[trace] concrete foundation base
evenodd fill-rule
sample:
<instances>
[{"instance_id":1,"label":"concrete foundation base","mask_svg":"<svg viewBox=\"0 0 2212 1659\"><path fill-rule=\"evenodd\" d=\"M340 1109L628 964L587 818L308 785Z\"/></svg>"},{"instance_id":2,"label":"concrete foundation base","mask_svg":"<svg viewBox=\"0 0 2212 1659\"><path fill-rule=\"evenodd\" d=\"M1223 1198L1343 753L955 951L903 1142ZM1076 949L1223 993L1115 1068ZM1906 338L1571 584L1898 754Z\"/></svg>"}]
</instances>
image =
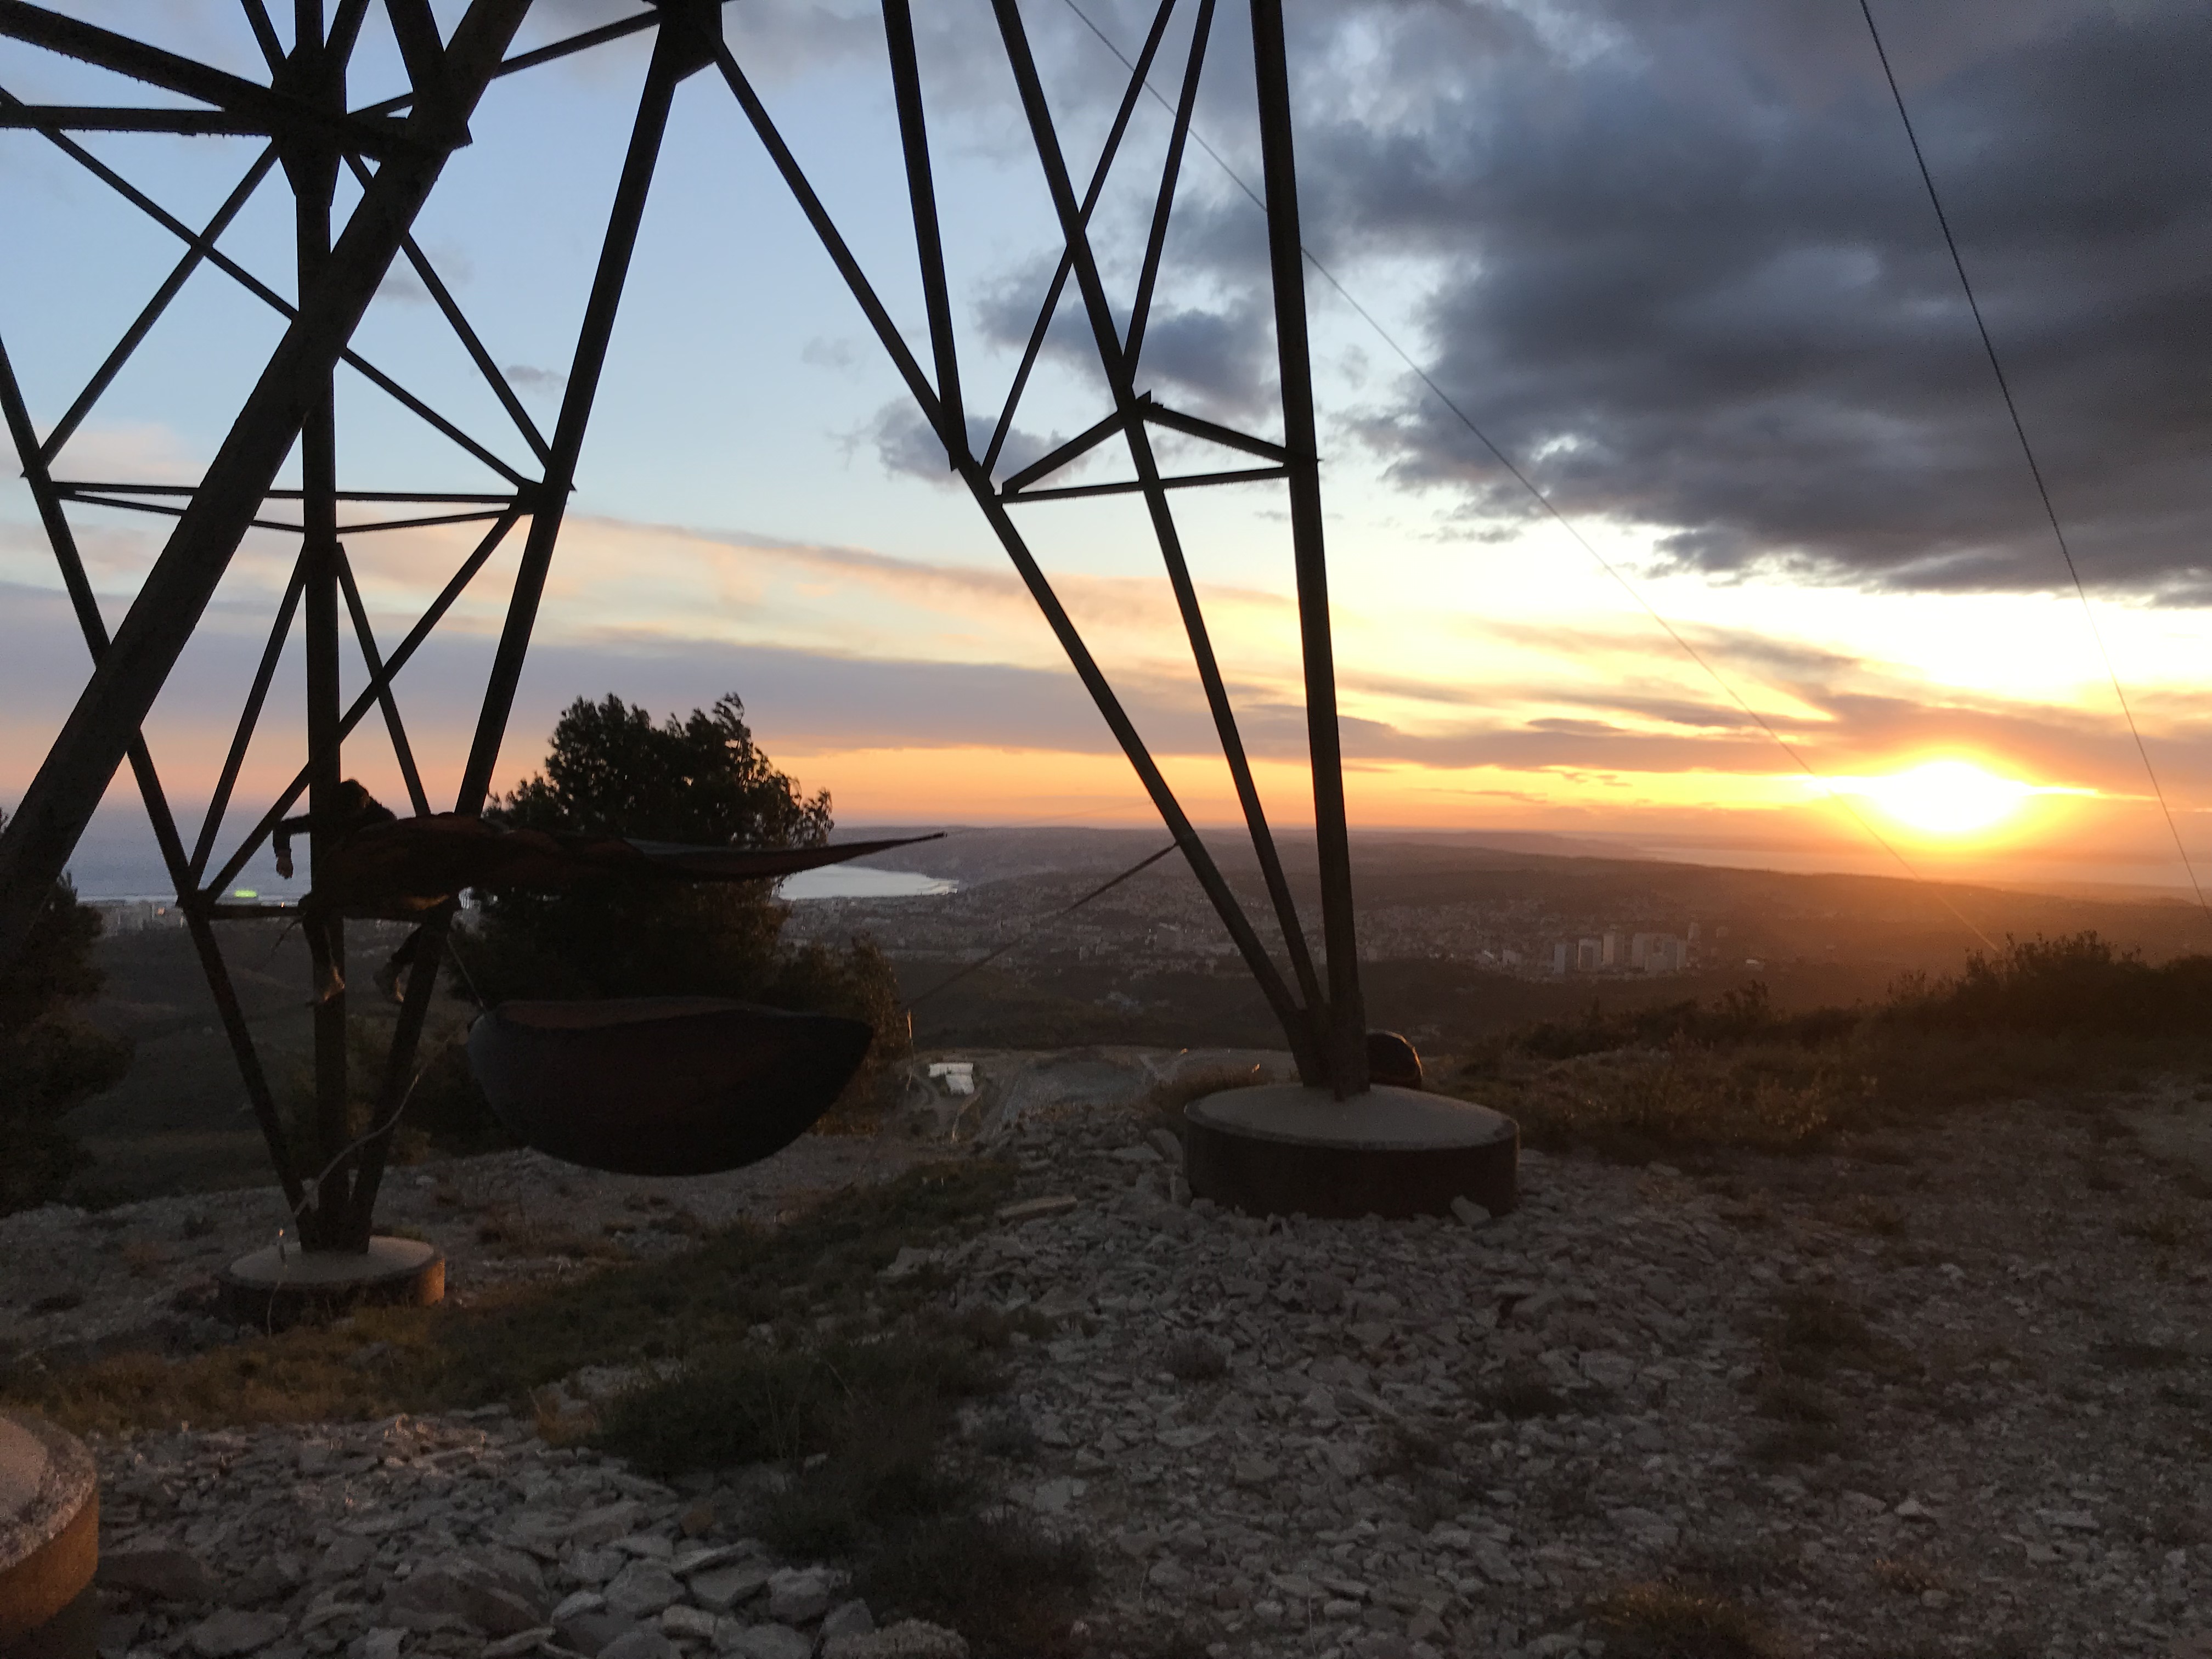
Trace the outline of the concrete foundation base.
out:
<instances>
[{"instance_id":1,"label":"concrete foundation base","mask_svg":"<svg viewBox=\"0 0 2212 1659\"><path fill-rule=\"evenodd\" d=\"M90 1659L95 1650L96 1607L89 1588L98 1564L98 1499L95 1467L88 1452L75 1437L38 1418L0 1412L0 1655L10 1659L46 1659L50 1656Z\"/></svg>"},{"instance_id":2,"label":"concrete foundation base","mask_svg":"<svg viewBox=\"0 0 2212 1659\"><path fill-rule=\"evenodd\" d=\"M441 1252L422 1241L381 1236L372 1238L366 1253L307 1252L271 1246L235 1260L219 1277L223 1315L240 1323L279 1327L330 1316L359 1305L428 1305L442 1300L446 1265Z\"/></svg>"},{"instance_id":3,"label":"concrete foundation base","mask_svg":"<svg viewBox=\"0 0 2212 1659\"><path fill-rule=\"evenodd\" d=\"M1518 1130L1512 1120L1480 1105L1406 1088L1379 1086L1340 1103L1326 1090L1285 1085L1232 1090L1203 1097L1187 1107L1186 1174L1193 1194L1245 1212L1340 1218L1448 1215L1455 1198L1464 1197L1497 1215L1511 1210L1516 1201Z\"/></svg>"}]
</instances>

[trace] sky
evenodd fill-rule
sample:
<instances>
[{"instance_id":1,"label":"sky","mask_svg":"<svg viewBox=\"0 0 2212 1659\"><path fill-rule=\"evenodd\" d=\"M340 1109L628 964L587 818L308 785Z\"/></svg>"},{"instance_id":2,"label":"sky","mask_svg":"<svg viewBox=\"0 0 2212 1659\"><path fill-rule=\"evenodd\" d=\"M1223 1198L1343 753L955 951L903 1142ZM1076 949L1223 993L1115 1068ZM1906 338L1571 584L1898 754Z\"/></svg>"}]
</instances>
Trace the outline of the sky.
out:
<instances>
[{"instance_id":1,"label":"sky","mask_svg":"<svg viewBox=\"0 0 2212 1659\"><path fill-rule=\"evenodd\" d=\"M1291 0L1290 42L1348 795L1355 828L1551 830L1725 862L2184 890L2212 861L2212 727L2202 713L2211 629L2212 143L2202 118L2212 12L2162 0L1952 0L1875 12L2087 597L2077 595L1964 298L1859 8L1849 0ZM611 692L665 713L738 693L773 759L832 797L841 822L1146 823L1152 810L1042 618L715 75L681 88L499 780L530 773L562 706ZM648 51L641 37L495 82L417 227L418 240L539 428L552 422ZM1265 437L1280 434L1245 7L1220 0L1139 380L1164 404ZM1053 267L1053 216L988 4L945 0L916 19L969 415L994 416ZM166 273L181 245L39 135L0 131L0 329L41 431L50 428ZM918 355L928 355L879 14L858 1L754 0L726 9L726 36ZM1236 809L1150 527L1131 496L1018 506L1018 522L1194 817L1225 824ZM282 325L274 311L219 271L198 273L61 452L60 477L188 484L207 464ZM1178 492L1176 518L1271 815L1310 824L1294 591L1279 483ZM82 685L88 668L27 490L0 482L0 806L14 805ZM252 532L147 727L173 798L206 800L297 543ZM454 788L520 537L494 558L400 681L398 695L434 797ZM1075 172L1091 167L1152 5L1028 0L1023 8ZM515 466L530 453L411 273L387 279L356 345ZM340 375L341 472L356 489L485 490L499 477L348 369ZM257 140L107 134L83 146L186 222L204 222L255 161ZM1070 293L1015 419L1000 477L1088 426L1109 407L1081 307ZM367 608L387 651L472 545L477 526L349 536ZM266 76L240 8L214 0L82 0L59 8L238 72ZM1143 99L1093 222L1113 304L1133 293L1169 123ZM81 506L72 518L112 626L162 545L160 518ZM0 88L33 103L178 101L13 42L0 42ZM296 635L240 781L234 836L302 759ZM288 297L290 221L279 177L253 193L220 246ZM631 12L627 0L538 0L524 46ZM404 84L377 7L351 84L356 105ZM346 769L391 801L404 793L374 720L349 745ZM145 842L126 774L95 830L109 846ZM1196 5L1183 0L1151 78L1173 100ZM1174 437L1165 463L1211 471L1222 452ZM1109 447L1067 479L1127 477ZM1557 507L1539 507L1484 437Z\"/></svg>"}]
</instances>

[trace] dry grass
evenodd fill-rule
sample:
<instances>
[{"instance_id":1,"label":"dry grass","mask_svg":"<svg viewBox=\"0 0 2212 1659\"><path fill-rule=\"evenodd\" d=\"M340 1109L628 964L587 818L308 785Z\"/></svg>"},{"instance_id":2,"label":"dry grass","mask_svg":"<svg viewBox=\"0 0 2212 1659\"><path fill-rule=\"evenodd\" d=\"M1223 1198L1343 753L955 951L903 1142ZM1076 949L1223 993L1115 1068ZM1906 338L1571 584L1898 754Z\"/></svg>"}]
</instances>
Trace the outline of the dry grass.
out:
<instances>
[{"instance_id":1,"label":"dry grass","mask_svg":"<svg viewBox=\"0 0 2212 1659\"><path fill-rule=\"evenodd\" d=\"M1887 1589L1903 1595L1917 1597L1932 1589L1949 1589L1951 1578L1939 1568L1929 1563L1906 1559L1887 1558L1876 1560L1870 1571L1876 1583Z\"/></svg>"},{"instance_id":2,"label":"dry grass","mask_svg":"<svg viewBox=\"0 0 2212 1659\"><path fill-rule=\"evenodd\" d=\"M1747 1447L1751 1456L1759 1462L1772 1465L1811 1465L1850 1453L1856 1446L1841 1403L1827 1390L1805 1377L1784 1374L1769 1376L1759 1390L1758 1410L1777 1425L1756 1436Z\"/></svg>"},{"instance_id":3,"label":"dry grass","mask_svg":"<svg viewBox=\"0 0 2212 1659\"><path fill-rule=\"evenodd\" d=\"M1628 1586L1602 1599L1592 1609L1593 1621L1605 1639L1607 1659L1785 1659L1790 1651L1771 1628L1748 1608L1715 1590L1662 1583L1646 1583Z\"/></svg>"},{"instance_id":4,"label":"dry grass","mask_svg":"<svg viewBox=\"0 0 2212 1659\"><path fill-rule=\"evenodd\" d=\"M745 1338L756 1325L811 1333L817 1316L864 1327L872 1303L878 1323L898 1311L876 1276L902 1245L950 1242L985 1222L1012 1182L1011 1172L993 1164L967 1164L919 1169L883 1186L847 1194L770 1233L733 1227L687 1252L647 1263L608 1267L585 1279L486 1296L468 1307L362 1310L341 1327L304 1327L176 1358L128 1352L57 1374L20 1366L0 1376L0 1402L36 1408L76 1431L356 1419L503 1402L527 1411L532 1393L587 1364L685 1358ZM346 1361L374 1342L386 1345L377 1366L360 1369ZM978 1341L1004 1340L996 1330L978 1333Z\"/></svg>"},{"instance_id":5,"label":"dry grass","mask_svg":"<svg viewBox=\"0 0 2212 1659\"><path fill-rule=\"evenodd\" d=\"M151 1241L139 1240L123 1244L119 1255L131 1275L139 1278L149 1277L169 1262L169 1252L162 1246Z\"/></svg>"},{"instance_id":6,"label":"dry grass","mask_svg":"<svg viewBox=\"0 0 2212 1659\"><path fill-rule=\"evenodd\" d=\"M1012 1462L1029 1462L1036 1458L1042 1446L1035 1429L1024 1418L1009 1413L990 1417L979 1425L971 1443L981 1455Z\"/></svg>"},{"instance_id":7,"label":"dry grass","mask_svg":"<svg viewBox=\"0 0 2212 1659\"><path fill-rule=\"evenodd\" d=\"M961 1631L980 1659L1063 1659L1085 1646L1069 1629L1086 1603L1096 1576L1093 1563L1080 1540L1051 1534L1011 1511L995 1510L966 1516L945 1523L908 1526L897 1531L863 1568L854 1586L882 1620L918 1616Z\"/></svg>"},{"instance_id":8,"label":"dry grass","mask_svg":"<svg viewBox=\"0 0 2212 1659\"><path fill-rule=\"evenodd\" d=\"M2175 1346L2128 1340L2097 1344L2091 1352L2097 1363L2106 1369L2131 1371L2147 1371L2179 1369L2188 1364L2191 1357L2187 1350Z\"/></svg>"},{"instance_id":9,"label":"dry grass","mask_svg":"<svg viewBox=\"0 0 2212 1659\"><path fill-rule=\"evenodd\" d=\"M33 1407L78 1431L345 1419L504 1401L532 1416L549 1443L594 1442L661 1474L763 1461L781 1464L786 1479L749 1522L781 1551L848 1561L880 1614L932 1617L967 1632L979 1659L1051 1659L1074 1650L1068 1630L1088 1593L1092 1569L1082 1549L998 1511L981 1466L957 1443L958 1406L999 1386L995 1356L1019 1336L1049 1330L1032 1312L943 1316L935 1275L879 1278L902 1245L942 1246L987 1224L1012 1181L1004 1167L969 1162L921 1170L834 1200L770 1233L735 1227L676 1257L604 1268L580 1282L530 1287L472 1307L363 1310L339 1324L250 1339L181 1359L124 1354L72 1371L0 1376L0 1401ZM574 1407L552 1385L586 1365L638 1366L653 1379L590 1408Z\"/></svg>"},{"instance_id":10,"label":"dry grass","mask_svg":"<svg viewBox=\"0 0 2212 1659\"><path fill-rule=\"evenodd\" d=\"M630 1259L630 1252L619 1243L611 1227L603 1235L588 1234L564 1225L532 1220L514 1211L504 1210L495 1212L476 1227L477 1241L501 1257L566 1258L580 1261L621 1261Z\"/></svg>"},{"instance_id":11,"label":"dry grass","mask_svg":"<svg viewBox=\"0 0 2212 1659\"><path fill-rule=\"evenodd\" d=\"M1240 1088L1264 1085L1272 1079L1257 1066L1249 1068L1218 1066L1196 1068L1155 1085L1143 1102L1143 1115L1147 1127L1164 1127L1180 1139L1184 1133L1184 1109L1192 1103L1208 1095Z\"/></svg>"},{"instance_id":12,"label":"dry grass","mask_svg":"<svg viewBox=\"0 0 2212 1659\"><path fill-rule=\"evenodd\" d=\"M1776 1299L1776 1316L1765 1331L1768 1360L1772 1368L1793 1378L1821 1378L1841 1368L1898 1377L1918 1372L1923 1367L1900 1344L1875 1332L1858 1306L1828 1291L1808 1288L1785 1292Z\"/></svg>"},{"instance_id":13,"label":"dry grass","mask_svg":"<svg viewBox=\"0 0 2212 1659\"><path fill-rule=\"evenodd\" d=\"M2189 1244L2196 1231L2187 1216L2176 1210L2166 1210L2147 1216L2134 1218L2120 1222L2117 1230L2123 1235L2154 1247L2164 1249L2179 1249Z\"/></svg>"},{"instance_id":14,"label":"dry grass","mask_svg":"<svg viewBox=\"0 0 2212 1659\"><path fill-rule=\"evenodd\" d=\"M1828 1391L1803 1378L1784 1376L1771 1379L1759 1391L1759 1408L1762 1414L1780 1421L1801 1425L1836 1425L1844 1420L1840 1405Z\"/></svg>"},{"instance_id":15,"label":"dry grass","mask_svg":"<svg viewBox=\"0 0 2212 1659\"><path fill-rule=\"evenodd\" d=\"M1856 1120L1872 1086L1831 1053L1778 1042L1717 1050L1678 1041L1664 1048L1620 1049L1551 1062L1511 1058L1501 1062L1496 1078L1468 1086L1467 1096L1516 1118L1527 1144L1546 1150L1587 1149L1625 1162L1646 1162L1687 1151L1739 1147L1773 1152L1802 1151Z\"/></svg>"},{"instance_id":16,"label":"dry grass","mask_svg":"<svg viewBox=\"0 0 2212 1659\"><path fill-rule=\"evenodd\" d=\"M1833 1425L1790 1423L1768 1431L1753 1438L1748 1448L1750 1455L1759 1462L1770 1465L1818 1465L1829 1457L1847 1455L1855 1445L1844 1431Z\"/></svg>"},{"instance_id":17,"label":"dry grass","mask_svg":"<svg viewBox=\"0 0 2212 1659\"><path fill-rule=\"evenodd\" d=\"M1716 1000L1589 1013L1582 1021L1540 1023L1474 1045L1458 1082L1462 1093L1520 1119L1528 1144L1546 1149L1581 1148L1632 1163L1734 1147L1766 1152L1870 1146L1868 1157L1885 1155L1869 1133L1918 1122L1950 1108L2033 1095L2069 1097L2084 1105L2087 1136L2118 1146L2134 1133L2108 1106L2112 1095L2156 1073L2201 1073L2208 1047L2200 1013L2212 957L2180 957L2154 969L2085 933L2057 940L2013 941L1942 981L1909 975L1879 1004L1784 1013L1772 1008L1764 985L1747 985Z\"/></svg>"},{"instance_id":18,"label":"dry grass","mask_svg":"<svg viewBox=\"0 0 2212 1659\"><path fill-rule=\"evenodd\" d=\"M1566 1396L1540 1374L1511 1374L1479 1392L1477 1402L1486 1413L1516 1421L1570 1414L1575 1409Z\"/></svg>"},{"instance_id":19,"label":"dry grass","mask_svg":"<svg viewBox=\"0 0 2212 1659\"><path fill-rule=\"evenodd\" d=\"M609 1403L602 1414L601 1443L653 1473L665 1475L767 1461L798 1462L817 1452L850 1450L858 1461L897 1462L906 1440L924 1440L932 1447L942 1437L957 1401L996 1389L996 1373L972 1342L901 1335L869 1341L842 1340L805 1346L744 1342L702 1352L671 1377L625 1392Z\"/></svg>"},{"instance_id":20,"label":"dry grass","mask_svg":"<svg viewBox=\"0 0 2212 1659\"><path fill-rule=\"evenodd\" d=\"M1856 1194L1838 1206L1837 1218L1844 1225L1881 1238L1898 1238L1905 1232L1905 1216L1893 1204L1863 1194Z\"/></svg>"}]
</instances>

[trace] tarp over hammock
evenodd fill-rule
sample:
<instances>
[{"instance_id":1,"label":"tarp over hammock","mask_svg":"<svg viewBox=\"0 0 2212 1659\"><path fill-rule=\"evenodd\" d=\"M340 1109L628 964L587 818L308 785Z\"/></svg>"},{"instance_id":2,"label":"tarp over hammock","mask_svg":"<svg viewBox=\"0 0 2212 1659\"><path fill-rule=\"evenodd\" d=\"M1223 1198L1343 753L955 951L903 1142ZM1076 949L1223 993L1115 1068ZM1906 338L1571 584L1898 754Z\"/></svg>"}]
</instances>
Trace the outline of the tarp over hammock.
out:
<instances>
[{"instance_id":1,"label":"tarp over hammock","mask_svg":"<svg viewBox=\"0 0 2212 1659\"><path fill-rule=\"evenodd\" d=\"M316 854L313 887L306 906L327 913L407 919L436 909L467 889L525 888L555 891L614 876L724 882L773 879L940 837L932 835L790 848L746 848L696 846L611 836L568 835L498 826L474 816L442 813L416 817L371 818Z\"/></svg>"}]
</instances>

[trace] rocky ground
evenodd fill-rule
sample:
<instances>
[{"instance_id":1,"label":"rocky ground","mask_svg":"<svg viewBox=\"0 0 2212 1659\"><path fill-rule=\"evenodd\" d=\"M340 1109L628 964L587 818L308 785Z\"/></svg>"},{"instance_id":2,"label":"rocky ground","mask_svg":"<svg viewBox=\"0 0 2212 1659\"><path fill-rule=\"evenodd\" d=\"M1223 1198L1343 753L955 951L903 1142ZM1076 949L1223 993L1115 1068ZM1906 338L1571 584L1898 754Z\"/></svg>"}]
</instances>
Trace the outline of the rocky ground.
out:
<instances>
[{"instance_id":1,"label":"rocky ground","mask_svg":"<svg viewBox=\"0 0 2212 1659\"><path fill-rule=\"evenodd\" d=\"M1620 1638L1696 1624L1698 1601L1750 1608L1776 1648L1864 1656L2212 1654L2212 1485L2207 1485L2208 1270L2197 1255L2206 1178L2145 1149L2157 1127L2207 1119L2212 1108L2173 1091L2091 1114L2023 1105L1973 1114L1840 1158L1725 1160L1699 1173L1526 1156L1523 1207L1489 1225L1251 1220L1176 1204L1172 1170L1129 1125L1035 1121L1015 1143L1030 1182L1077 1196L1079 1207L981 1238L957 1263L964 1297L1036 1304L1068 1333L1027 1352L1019 1389L1041 1448L1028 1501L1100 1540L1123 1607L1196 1620L1236 1651L1358 1656L1597 1652L1606 1609ZM1679 1601L1634 1591L1650 1582L1681 1586ZM1737 1653L1718 1638L1666 1651Z\"/></svg>"},{"instance_id":2,"label":"rocky ground","mask_svg":"<svg viewBox=\"0 0 2212 1659\"><path fill-rule=\"evenodd\" d=\"M448 1297L463 1304L492 1289L584 1274L607 1262L682 1250L704 1231L742 1220L766 1224L862 1180L880 1179L945 1153L945 1145L908 1133L878 1136L808 1135L767 1164L717 1176L656 1181L580 1170L522 1150L389 1170L378 1206L378 1230L430 1241L447 1255ZM0 1358L59 1365L105 1353L151 1346L173 1352L233 1338L235 1331L210 1317L216 1273L230 1261L274 1241L289 1219L282 1192L274 1186L147 1200L93 1213L58 1204L0 1219Z\"/></svg>"},{"instance_id":3,"label":"rocky ground","mask_svg":"<svg viewBox=\"0 0 2212 1659\"><path fill-rule=\"evenodd\" d=\"M1315 1657L1617 1654L2212 1656L2209 1286L2198 1252L2212 1182L2201 1163L2212 1109L2185 1085L2088 1104L1996 1107L1810 1158L1725 1157L1680 1167L1528 1156L1521 1209L1485 1224L1245 1219L1189 1203L1139 1089L1106 1087L1110 1055L1090 1084L940 1104L939 1117L1018 1169L1018 1193L1000 1219L941 1256L917 1249L885 1271L934 1275L948 1304L1033 1316L1011 1352L1012 1389L969 1410L969 1444L1040 1523L1088 1539L1100 1569L1089 1626L1095 1650ZM665 1487L497 1410L469 1416L101 1440L114 1655L526 1653L926 1656L957 1650L952 1634L915 1626L880 1632L826 1567L775 1560L745 1536L749 1493L774 1472L736 1469ZM12 1342L29 1334L53 1361L125 1328L113 1294L31 1312L111 1272L151 1306L192 1268L181 1213L143 1205L122 1220L46 1211L0 1222ZM688 1228L653 1220L671 1194L507 1156L422 1170L421 1194L497 1188L517 1221L590 1237L602 1204L625 1249L682 1249ZM945 1145L911 1134L786 1154L805 1181L753 1172L761 1212ZM581 1273L592 1256L502 1256L454 1224L457 1292L501 1261ZM167 1235L161 1261L82 1269L131 1230Z\"/></svg>"}]
</instances>

